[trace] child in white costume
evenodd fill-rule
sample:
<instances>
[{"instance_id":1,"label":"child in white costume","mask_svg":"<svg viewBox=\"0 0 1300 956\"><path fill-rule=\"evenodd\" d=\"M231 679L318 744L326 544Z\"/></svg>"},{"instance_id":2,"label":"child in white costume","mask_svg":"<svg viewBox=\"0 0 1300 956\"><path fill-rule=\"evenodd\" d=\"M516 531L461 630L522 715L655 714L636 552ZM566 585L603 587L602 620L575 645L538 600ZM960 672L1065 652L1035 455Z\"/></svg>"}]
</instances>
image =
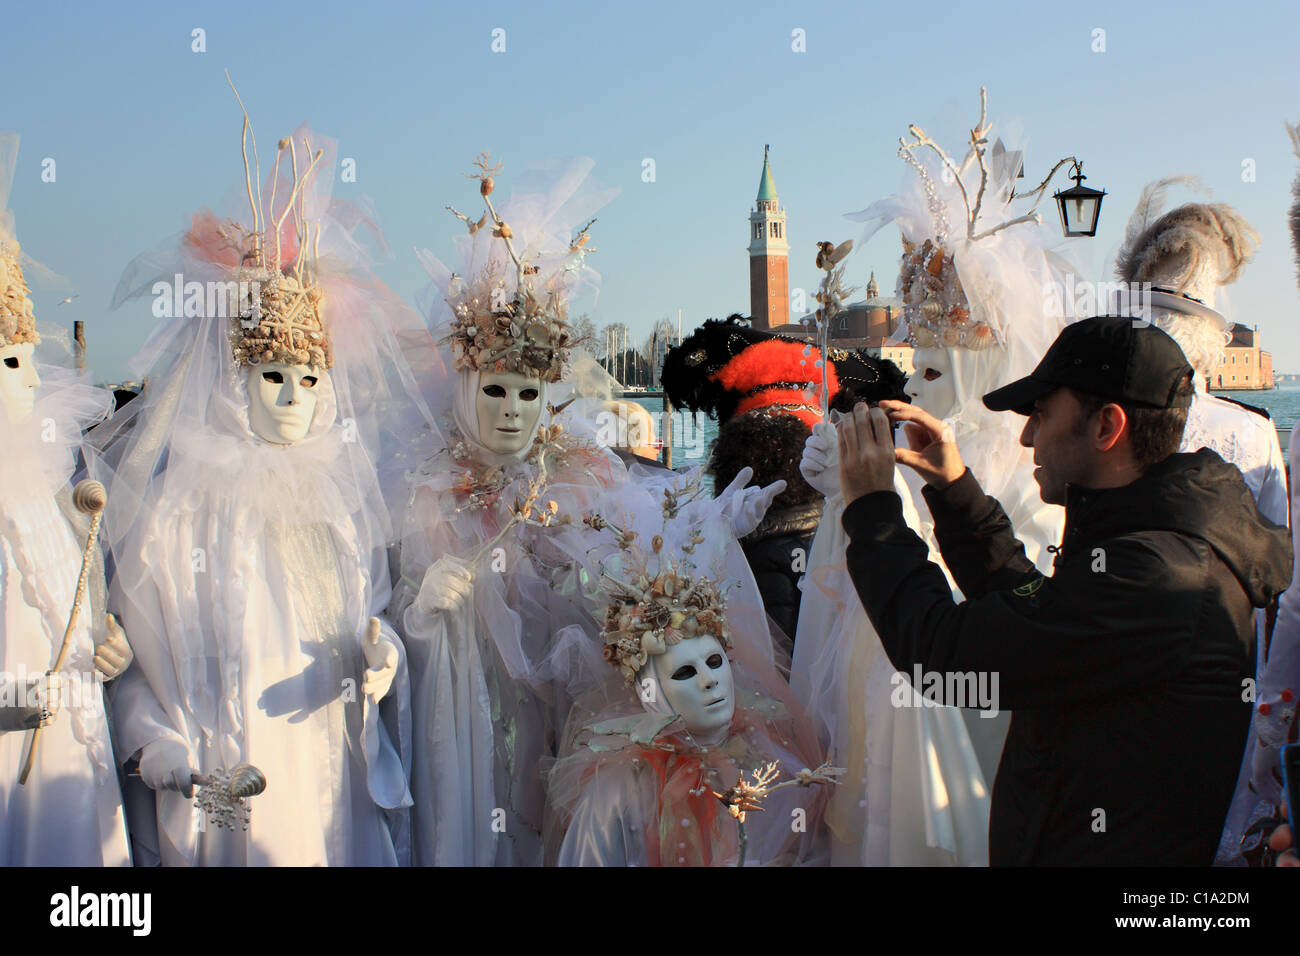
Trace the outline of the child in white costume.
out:
<instances>
[{"instance_id":1,"label":"child in white costume","mask_svg":"<svg viewBox=\"0 0 1300 956\"><path fill-rule=\"evenodd\" d=\"M188 282L241 283L225 311L200 306L163 324L136 363L153 369L134 428L115 452L108 518L116 565L113 602L140 637L133 679L122 684L115 699L120 760L138 757L140 776L156 793L156 852L164 865L392 865L405 861L409 703L403 648L381 616L391 594L386 549L393 535L381 487L381 427L403 408L395 334L419 321L361 266L360 227L373 224L358 206L329 198L335 146L301 128L280 144L270 184L253 196L243 223L200 212L179 245L135 260L119 284L117 301L141 294L166 294L177 272ZM218 830L191 805L191 775L250 762L267 777L266 793L252 798L248 831Z\"/></svg>"},{"instance_id":2,"label":"child in white costume","mask_svg":"<svg viewBox=\"0 0 1300 956\"><path fill-rule=\"evenodd\" d=\"M111 398L63 369L38 366L33 353L40 342L7 203L19 137L0 135L0 449L0 698L0 865L118 866L130 864L122 801L106 716L102 682L118 675L130 664L130 651L116 622L103 614L103 569L95 550L86 596L76 594L88 522L71 520L70 481L82 443L82 429L109 414ZM67 657L52 687L43 675L56 664L75 599L81 604ZM37 725L42 727L26 783L18 783Z\"/></svg>"},{"instance_id":3,"label":"child in white costume","mask_svg":"<svg viewBox=\"0 0 1300 956\"><path fill-rule=\"evenodd\" d=\"M904 249L898 292L904 303L903 322L895 334L913 342L916 371L905 387L914 402L949 423L972 469L1006 508L1032 559L1047 569L1064 520L1062 510L1042 503L1017 426L983 408L982 395L1032 367L1065 322L1062 313L1043 308L1059 267L1045 250L1046 237L1030 219L1010 224L1030 211L1009 205L1017 170L985 156L992 129L982 113L978 129L982 140L959 167L917 156L920 136L899 151L917 173L901 193L849 218L869 222L867 238L891 221L901 227ZM791 680L797 694L829 737L834 761L848 769L827 810L834 863L853 865L985 865L989 800L1008 715L937 706L891 665L847 577L834 427L822 425L810 437L801 467L806 478L829 497L809 560ZM930 543L934 560L939 561L928 513L916 507L917 491L899 472L895 480L909 524ZM987 703L996 708L995 688L989 682Z\"/></svg>"}]
</instances>

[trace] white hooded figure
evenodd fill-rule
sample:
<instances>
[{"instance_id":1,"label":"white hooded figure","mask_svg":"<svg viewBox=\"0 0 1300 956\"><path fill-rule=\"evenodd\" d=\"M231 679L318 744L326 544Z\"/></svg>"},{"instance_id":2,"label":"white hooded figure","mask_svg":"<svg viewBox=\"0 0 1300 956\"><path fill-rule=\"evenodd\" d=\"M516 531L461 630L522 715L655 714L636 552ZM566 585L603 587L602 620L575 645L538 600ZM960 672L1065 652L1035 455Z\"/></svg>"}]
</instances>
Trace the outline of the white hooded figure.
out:
<instances>
[{"instance_id":1,"label":"white hooded figure","mask_svg":"<svg viewBox=\"0 0 1300 956\"><path fill-rule=\"evenodd\" d=\"M6 202L19 138L7 133L0 137L0 688L0 866L117 866L130 864L122 801L105 710L103 680L115 678L130 663L130 651L115 620L104 616L102 563L93 549L86 595L77 594L88 522L71 519L70 483L82 448L82 429L105 417L111 408L110 396L62 368L39 366L33 354L40 341ZM45 677L58 663L74 601L80 606L57 677ZM19 782L31 753L26 780Z\"/></svg>"},{"instance_id":2,"label":"white hooded figure","mask_svg":"<svg viewBox=\"0 0 1300 956\"><path fill-rule=\"evenodd\" d=\"M116 570L111 595L124 620L140 634L136 667L117 690L115 718L119 760L138 759L140 777L155 793L156 829L135 834L138 858L147 850L165 865L393 865L405 861L409 703L403 648L382 614L391 594L386 549L392 536L381 487L381 430L402 405L395 334L409 312L364 270L346 271L357 258L358 207L329 198L334 146L301 128L281 144L266 206L250 195L251 223L220 222L205 209L175 250L136 259L119 284L117 301L152 291L156 312L184 278L185 300L151 338L135 363L152 371L132 428L112 450L109 521ZM191 801L192 778L243 764L255 765L267 779L266 792L251 798L247 830L215 827ZM230 312L203 302L203 291L230 282Z\"/></svg>"},{"instance_id":3,"label":"white hooded figure","mask_svg":"<svg viewBox=\"0 0 1300 956\"><path fill-rule=\"evenodd\" d=\"M843 865L986 865L990 791L1010 716L998 710L993 675L987 675L965 710L939 705L915 677L894 671L848 579L835 428L826 424L813 430L801 466L804 476L827 495L827 506L808 563L790 683L831 741L833 761L848 768L827 809L834 863ZM958 173L912 154L914 143L900 152L917 174L900 193L848 218L869 222L867 238L891 221L903 232L904 252L898 287L905 311L894 336L912 341L915 371L904 388L913 402L950 425L964 458L989 494L1003 505L1030 558L1047 571L1064 523L1063 509L1043 504L1032 476L1032 454L1018 443L1022 423L986 410L982 395L1030 370L1065 322L1044 291L1056 286L1062 260L1047 252L1044 232L1029 220L1006 225L1028 211L1009 205L1017 169L989 165L982 148L963 163L959 175L969 197L983 196L983 206L967 207L957 186ZM930 516L920 501L920 482L912 472L899 468L894 478L908 524L931 546L931 560L943 568ZM986 141L991 127L980 117Z\"/></svg>"}]
</instances>

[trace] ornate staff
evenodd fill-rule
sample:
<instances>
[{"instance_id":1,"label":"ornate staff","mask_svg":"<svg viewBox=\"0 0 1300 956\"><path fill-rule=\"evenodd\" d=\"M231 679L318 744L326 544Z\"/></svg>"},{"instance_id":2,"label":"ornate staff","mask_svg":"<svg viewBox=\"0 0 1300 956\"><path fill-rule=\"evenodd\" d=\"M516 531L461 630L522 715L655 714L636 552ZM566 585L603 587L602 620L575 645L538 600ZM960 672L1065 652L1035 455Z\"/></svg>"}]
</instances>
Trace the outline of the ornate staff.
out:
<instances>
[{"instance_id":1,"label":"ornate staff","mask_svg":"<svg viewBox=\"0 0 1300 956\"><path fill-rule=\"evenodd\" d=\"M81 566L74 599L58 656L52 669L46 673L47 678L57 675L65 663L70 647L71 638L86 590L93 552L97 539L103 511L106 504L106 490L100 482L88 479L80 482L74 488L72 500L78 511L91 516L91 523L86 543L83 549ZM33 729L24 763L19 776L19 785L25 784L31 771L43 724Z\"/></svg>"}]
</instances>

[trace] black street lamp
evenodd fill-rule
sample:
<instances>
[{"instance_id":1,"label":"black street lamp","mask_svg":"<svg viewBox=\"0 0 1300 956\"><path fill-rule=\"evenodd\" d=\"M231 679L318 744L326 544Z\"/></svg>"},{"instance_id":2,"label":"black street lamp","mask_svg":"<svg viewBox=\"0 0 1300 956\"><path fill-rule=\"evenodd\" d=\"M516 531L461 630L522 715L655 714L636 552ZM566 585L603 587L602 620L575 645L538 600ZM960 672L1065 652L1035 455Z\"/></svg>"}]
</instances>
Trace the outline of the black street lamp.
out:
<instances>
[{"instance_id":1,"label":"black street lamp","mask_svg":"<svg viewBox=\"0 0 1300 956\"><path fill-rule=\"evenodd\" d=\"M1073 159L1073 170L1070 176L1075 180L1075 185L1068 189L1056 192L1054 197L1058 205L1063 230L1065 237L1095 237L1098 223L1100 210L1105 191L1082 186L1081 182L1086 178L1082 173L1082 163Z\"/></svg>"}]
</instances>

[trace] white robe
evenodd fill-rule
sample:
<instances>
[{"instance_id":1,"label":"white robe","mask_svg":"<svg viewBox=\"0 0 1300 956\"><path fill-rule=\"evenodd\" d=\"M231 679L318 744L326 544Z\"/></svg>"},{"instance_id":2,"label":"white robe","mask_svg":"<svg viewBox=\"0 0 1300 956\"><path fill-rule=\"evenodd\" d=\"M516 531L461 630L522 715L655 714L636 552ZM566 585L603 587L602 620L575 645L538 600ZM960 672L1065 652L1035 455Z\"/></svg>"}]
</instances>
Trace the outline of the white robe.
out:
<instances>
[{"instance_id":1,"label":"white robe","mask_svg":"<svg viewBox=\"0 0 1300 956\"><path fill-rule=\"evenodd\" d=\"M398 728L391 737L375 703L360 690L365 666L360 646L369 617L380 615L390 596L385 552L361 552L354 520L269 525L259 534L241 527L239 514L199 505L187 510L160 509L149 516L144 534L119 561L114 594L129 591L123 622L137 652L136 666L123 678L115 699L119 754L124 761L152 741L166 738L186 743L201 774L247 761L262 770L268 781L266 792L250 799L251 823L246 833L216 829L179 792L156 793L158 851L164 865L392 865L405 860L384 813L411 805L401 750L408 697L403 660L392 690ZM383 635L395 640L393 629L383 622Z\"/></svg>"},{"instance_id":2,"label":"white robe","mask_svg":"<svg viewBox=\"0 0 1300 956\"><path fill-rule=\"evenodd\" d=\"M76 677L77 687L68 689L62 710L42 732L31 774L25 786L18 783L30 731L0 732L0 865L129 866L130 860L120 792L105 713L102 683L93 664L92 616L103 612L87 598L83 603L63 672ZM5 682L43 674L56 661L74 596L81 563L81 547L53 495L38 495L25 499L0 501L0 652Z\"/></svg>"}]
</instances>

